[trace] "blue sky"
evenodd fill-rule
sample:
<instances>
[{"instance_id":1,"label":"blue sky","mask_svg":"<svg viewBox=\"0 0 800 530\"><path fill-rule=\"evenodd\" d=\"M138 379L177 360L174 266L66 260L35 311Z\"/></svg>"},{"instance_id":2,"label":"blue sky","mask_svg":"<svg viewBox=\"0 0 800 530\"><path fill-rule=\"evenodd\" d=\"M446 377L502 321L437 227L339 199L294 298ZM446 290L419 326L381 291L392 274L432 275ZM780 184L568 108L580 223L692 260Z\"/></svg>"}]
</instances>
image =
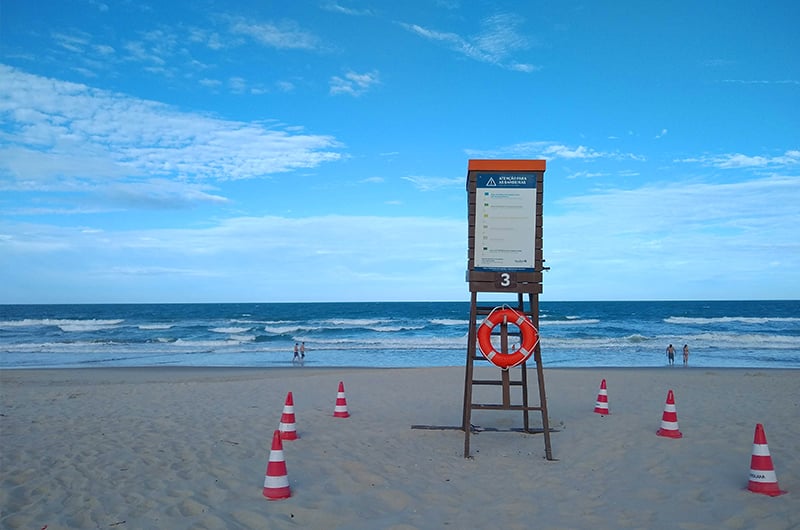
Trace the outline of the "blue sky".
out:
<instances>
[{"instance_id":1,"label":"blue sky","mask_svg":"<svg viewBox=\"0 0 800 530\"><path fill-rule=\"evenodd\" d=\"M380 2L344 0L232 2L62 0L35 2L4 1L0 12L0 303L466 300L467 217L465 181L469 158L547 159L544 193L544 300L800 298L800 4L793 2L434 1Z\"/></svg>"}]
</instances>

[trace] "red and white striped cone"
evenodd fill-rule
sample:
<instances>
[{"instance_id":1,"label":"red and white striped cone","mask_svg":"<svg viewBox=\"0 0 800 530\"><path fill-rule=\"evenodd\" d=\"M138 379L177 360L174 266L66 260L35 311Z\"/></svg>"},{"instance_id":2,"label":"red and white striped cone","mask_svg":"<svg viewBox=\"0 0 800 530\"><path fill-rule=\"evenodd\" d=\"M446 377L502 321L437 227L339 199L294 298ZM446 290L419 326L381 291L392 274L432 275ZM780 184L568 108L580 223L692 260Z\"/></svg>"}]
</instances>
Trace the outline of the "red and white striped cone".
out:
<instances>
[{"instance_id":1,"label":"red and white striped cone","mask_svg":"<svg viewBox=\"0 0 800 530\"><path fill-rule=\"evenodd\" d=\"M266 470L263 492L263 496L270 500L277 500L291 497L291 492L283 453L283 449L280 432L275 430L273 436L272 445Z\"/></svg>"},{"instance_id":2,"label":"red and white striped cone","mask_svg":"<svg viewBox=\"0 0 800 530\"><path fill-rule=\"evenodd\" d=\"M606 381L604 378L601 382L599 393L597 397L596 404L593 412L603 415L610 415L608 402Z\"/></svg>"},{"instance_id":3,"label":"red and white striped cone","mask_svg":"<svg viewBox=\"0 0 800 530\"><path fill-rule=\"evenodd\" d=\"M346 418L350 416L348 411L343 382L340 381L339 384L335 406L333 417Z\"/></svg>"},{"instance_id":4,"label":"red and white striped cone","mask_svg":"<svg viewBox=\"0 0 800 530\"><path fill-rule=\"evenodd\" d=\"M295 418L292 392L288 392L283 410L279 427L279 432L280 430L282 440L296 440L298 437L296 430Z\"/></svg>"},{"instance_id":5,"label":"red and white striped cone","mask_svg":"<svg viewBox=\"0 0 800 530\"><path fill-rule=\"evenodd\" d=\"M763 425L759 423L756 425L755 430L749 475L748 491L773 496L778 496L788 492L780 490L769 451Z\"/></svg>"},{"instance_id":6,"label":"red and white striped cone","mask_svg":"<svg viewBox=\"0 0 800 530\"><path fill-rule=\"evenodd\" d=\"M673 438L681 438L682 434L679 430L673 391L669 389L662 417L661 426L657 433L658 436Z\"/></svg>"}]
</instances>

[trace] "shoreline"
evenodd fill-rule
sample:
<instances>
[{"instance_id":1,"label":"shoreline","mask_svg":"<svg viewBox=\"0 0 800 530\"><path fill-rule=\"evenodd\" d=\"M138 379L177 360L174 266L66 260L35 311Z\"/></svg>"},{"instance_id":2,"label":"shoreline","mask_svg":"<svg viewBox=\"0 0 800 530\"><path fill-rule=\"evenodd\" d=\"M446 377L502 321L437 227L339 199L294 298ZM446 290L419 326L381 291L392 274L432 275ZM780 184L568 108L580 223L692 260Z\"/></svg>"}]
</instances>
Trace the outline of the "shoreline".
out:
<instances>
[{"instance_id":1,"label":"shoreline","mask_svg":"<svg viewBox=\"0 0 800 530\"><path fill-rule=\"evenodd\" d=\"M294 371L301 370L308 371L321 370L325 371L340 370L344 371L379 370L429 370L433 369L464 370L464 365L442 366L311 366L307 365L295 366L256 366L206 365L144 365L140 366L98 366L94 367L80 366L40 367L0 367L0 373L62 371L135 371L139 370L152 371L164 370L169 371L271 371ZM751 370L788 371L800 371L800 366L796 367L772 366L765 367L755 366L681 366L677 364L673 366L544 366L544 372L559 371L604 370L615 371L682 371L697 371L701 370L712 371L718 370L725 371ZM476 368L491 368L488 363L476 365ZM535 366L532 362L528 370L535 373Z\"/></svg>"},{"instance_id":2,"label":"shoreline","mask_svg":"<svg viewBox=\"0 0 800 530\"><path fill-rule=\"evenodd\" d=\"M398 368L281 367L277 368L163 366L0 370L0 526L7 528L78 528L119 526L123 528L329 528L406 530L449 527L566 528L757 528L782 529L800 525L797 497L800 493L800 379L794 369L676 367L544 368L554 462L545 460L542 435L508 432L522 425L519 411L472 411L471 424L490 429L471 434L471 458L463 458L464 431L412 429L413 425L460 426L464 380L464 367ZM266 501L261 492L271 439L289 391L293 393L299 439L282 444L292 496L282 501ZM790 494L772 498L746 491L755 423L763 423L780 487ZM657 437L668 390L674 389L681 440ZM350 419L333 418L337 382L344 381ZM609 416L593 413L601 378L608 381ZM474 388L475 402L497 402L499 388ZM499 378L497 368L476 366L479 377ZM530 400L538 404L535 371L529 374ZM532 427L541 426L541 414L530 413Z\"/></svg>"}]
</instances>

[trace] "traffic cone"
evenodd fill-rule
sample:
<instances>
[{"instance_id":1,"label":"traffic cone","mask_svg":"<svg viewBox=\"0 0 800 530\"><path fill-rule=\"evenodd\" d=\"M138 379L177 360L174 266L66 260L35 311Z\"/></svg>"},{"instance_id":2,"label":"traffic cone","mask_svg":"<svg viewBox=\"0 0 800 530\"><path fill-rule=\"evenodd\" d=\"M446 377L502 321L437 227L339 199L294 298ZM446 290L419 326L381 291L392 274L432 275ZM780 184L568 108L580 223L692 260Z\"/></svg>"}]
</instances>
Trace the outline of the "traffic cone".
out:
<instances>
[{"instance_id":1,"label":"traffic cone","mask_svg":"<svg viewBox=\"0 0 800 530\"><path fill-rule=\"evenodd\" d=\"M681 438L683 434L679 431L673 391L669 389L662 417L661 426L657 433L658 436L674 438Z\"/></svg>"},{"instance_id":2,"label":"traffic cone","mask_svg":"<svg viewBox=\"0 0 800 530\"><path fill-rule=\"evenodd\" d=\"M338 389L334 412L333 416L335 417L346 418L350 416L348 411L343 382L340 381Z\"/></svg>"},{"instance_id":3,"label":"traffic cone","mask_svg":"<svg viewBox=\"0 0 800 530\"><path fill-rule=\"evenodd\" d=\"M759 423L756 425L755 430L749 475L748 491L773 496L778 496L788 492L780 490L769 451L763 425Z\"/></svg>"},{"instance_id":4,"label":"traffic cone","mask_svg":"<svg viewBox=\"0 0 800 530\"><path fill-rule=\"evenodd\" d=\"M594 412L603 415L608 415L610 414L609 410L607 392L606 380L602 379L599 392L594 410Z\"/></svg>"},{"instance_id":5,"label":"traffic cone","mask_svg":"<svg viewBox=\"0 0 800 530\"><path fill-rule=\"evenodd\" d=\"M296 432L295 418L292 392L288 392L283 410L279 427L279 432L280 430L282 440L295 440L299 437Z\"/></svg>"},{"instance_id":6,"label":"traffic cone","mask_svg":"<svg viewBox=\"0 0 800 530\"><path fill-rule=\"evenodd\" d=\"M288 498L292 495L289 485L287 472L284 457L280 431L275 430L273 436L272 445L266 470L263 492L263 496L270 500L276 500Z\"/></svg>"}]
</instances>

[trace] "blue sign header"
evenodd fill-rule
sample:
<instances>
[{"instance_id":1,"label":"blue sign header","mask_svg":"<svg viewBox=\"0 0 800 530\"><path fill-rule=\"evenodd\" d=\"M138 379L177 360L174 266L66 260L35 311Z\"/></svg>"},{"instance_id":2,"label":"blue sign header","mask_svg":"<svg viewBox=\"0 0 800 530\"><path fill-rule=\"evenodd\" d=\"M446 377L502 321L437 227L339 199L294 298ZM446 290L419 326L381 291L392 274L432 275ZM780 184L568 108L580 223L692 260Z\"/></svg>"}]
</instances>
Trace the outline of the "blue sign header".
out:
<instances>
[{"instance_id":1,"label":"blue sign header","mask_svg":"<svg viewBox=\"0 0 800 530\"><path fill-rule=\"evenodd\" d=\"M477 174L476 183L478 188L536 188L536 173L481 173Z\"/></svg>"}]
</instances>

